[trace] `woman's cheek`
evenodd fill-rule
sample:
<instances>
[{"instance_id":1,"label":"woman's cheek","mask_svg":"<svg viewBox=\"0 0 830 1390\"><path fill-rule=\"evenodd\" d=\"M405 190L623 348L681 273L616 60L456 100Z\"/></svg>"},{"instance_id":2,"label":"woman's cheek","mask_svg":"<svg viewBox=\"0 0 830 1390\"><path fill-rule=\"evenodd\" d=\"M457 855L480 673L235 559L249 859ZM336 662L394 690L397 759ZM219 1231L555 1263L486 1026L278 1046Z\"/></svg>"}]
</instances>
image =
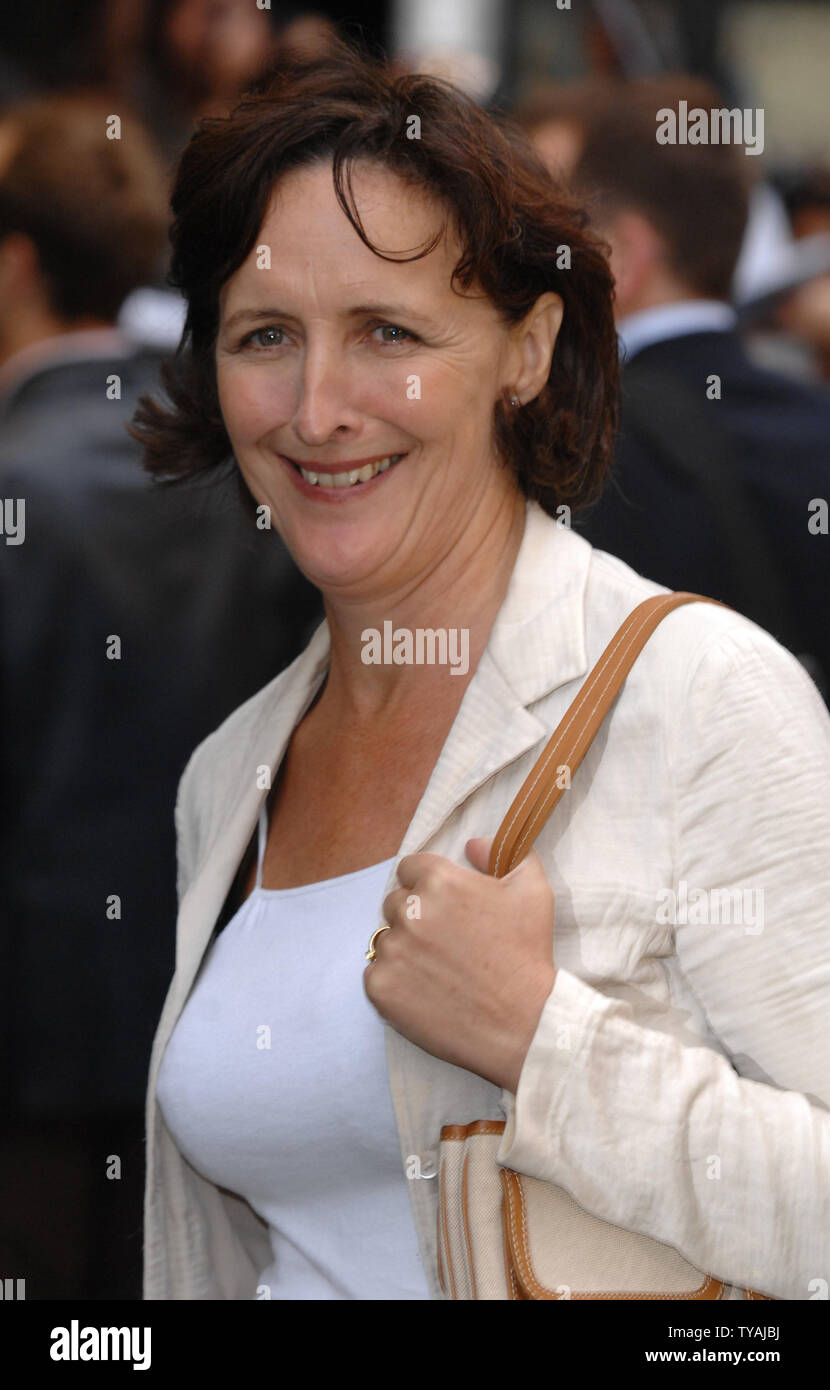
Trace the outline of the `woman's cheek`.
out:
<instances>
[{"instance_id":1,"label":"woman's cheek","mask_svg":"<svg viewBox=\"0 0 830 1390\"><path fill-rule=\"evenodd\" d=\"M433 370L414 362L407 365L392 388L387 389L383 406L384 415L405 430L410 430L423 443L443 436L458 405L458 397L449 383Z\"/></svg>"},{"instance_id":2,"label":"woman's cheek","mask_svg":"<svg viewBox=\"0 0 830 1390\"><path fill-rule=\"evenodd\" d=\"M460 417L469 423L481 412L483 419L486 413L483 403L490 395L491 364L486 360L464 364L463 368L455 361L437 361L433 358L427 362L422 359L407 365L403 394L408 410L422 420L430 438L436 439L453 432L458 425ZM493 388L492 399L497 394Z\"/></svg>"},{"instance_id":3,"label":"woman's cheek","mask_svg":"<svg viewBox=\"0 0 830 1390\"><path fill-rule=\"evenodd\" d=\"M260 368L254 371L244 368L234 369L229 366L217 372L217 386L220 406L227 431L232 443L241 448L258 442L271 431L281 426L290 415L291 385Z\"/></svg>"}]
</instances>

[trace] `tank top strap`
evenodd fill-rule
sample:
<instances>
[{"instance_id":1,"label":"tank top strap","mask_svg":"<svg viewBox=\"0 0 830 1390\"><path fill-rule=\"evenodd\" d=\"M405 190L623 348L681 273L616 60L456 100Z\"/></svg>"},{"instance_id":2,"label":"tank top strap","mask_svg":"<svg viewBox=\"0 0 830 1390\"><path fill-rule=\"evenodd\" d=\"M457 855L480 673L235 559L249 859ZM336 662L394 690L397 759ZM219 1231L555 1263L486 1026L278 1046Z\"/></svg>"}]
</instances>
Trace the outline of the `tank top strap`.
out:
<instances>
[{"instance_id":1,"label":"tank top strap","mask_svg":"<svg viewBox=\"0 0 830 1390\"><path fill-rule=\"evenodd\" d=\"M267 808L268 800L266 796L260 811L258 822L258 856L255 886L257 889L261 888L264 856L268 829L268 813Z\"/></svg>"}]
</instances>

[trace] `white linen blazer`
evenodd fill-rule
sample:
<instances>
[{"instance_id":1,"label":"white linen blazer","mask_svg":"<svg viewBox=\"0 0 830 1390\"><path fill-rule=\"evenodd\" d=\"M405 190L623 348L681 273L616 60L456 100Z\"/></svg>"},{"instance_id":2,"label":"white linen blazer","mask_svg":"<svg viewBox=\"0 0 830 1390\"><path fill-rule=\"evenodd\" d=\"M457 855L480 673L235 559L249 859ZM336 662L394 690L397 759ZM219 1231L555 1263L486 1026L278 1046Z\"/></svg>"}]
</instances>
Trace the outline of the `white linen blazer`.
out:
<instances>
[{"instance_id":1,"label":"white linen blazer","mask_svg":"<svg viewBox=\"0 0 830 1390\"><path fill-rule=\"evenodd\" d=\"M403 1168L424 1174L408 1183L414 1222L433 1299L444 1298L437 1278L435 1161L441 1125L502 1117L508 1121L498 1161L566 1188L588 1212L669 1244L703 1272L782 1300L828 1297L830 1254L830 720L814 686L798 662L766 633L731 610L693 603L666 616L644 649L579 771L535 844L555 893L555 979L526 1058L515 1096L418 1048L387 1024L384 1037ZM266 1226L243 1199L207 1181L186 1162L164 1124L155 1093L162 1053L192 987L267 791L262 768L276 772L290 737L326 674L330 638L324 622L295 663L233 713L193 754L181 779L176 808L180 900L174 973L155 1037L148 1080L144 1287L145 1299L251 1299L271 1255ZM524 535L504 603L398 855L429 849L463 864L466 839L494 833L534 760L616 628L638 601L662 590L528 503ZM366 940L382 918L366 922Z\"/></svg>"}]
</instances>

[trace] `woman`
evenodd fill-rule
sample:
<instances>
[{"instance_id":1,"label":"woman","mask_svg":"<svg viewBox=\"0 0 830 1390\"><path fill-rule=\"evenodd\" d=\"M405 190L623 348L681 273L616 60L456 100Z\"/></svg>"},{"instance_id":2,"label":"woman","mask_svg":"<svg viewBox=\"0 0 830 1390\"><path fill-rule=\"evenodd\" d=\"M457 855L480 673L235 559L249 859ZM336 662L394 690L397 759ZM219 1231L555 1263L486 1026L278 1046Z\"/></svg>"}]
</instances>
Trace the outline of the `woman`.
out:
<instances>
[{"instance_id":1,"label":"woman","mask_svg":"<svg viewBox=\"0 0 830 1390\"><path fill-rule=\"evenodd\" d=\"M827 1230L830 1063L825 1037L830 971L822 940L830 873L830 725L803 669L770 636L729 610L694 603L666 618L644 650L578 775L528 858L503 880L486 875L488 843L548 736L621 620L657 587L560 524L600 488L616 425L616 350L608 267L577 209L555 189L532 151L450 86L376 65L346 49L328 63L283 71L227 119L204 123L183 155L174 193L174 271L189 303L187 348L170 382L171 408L146 403L139 421L153 471L182 476L218 467L232 450L267 544L269 520L325 600L327 619L298 660L197 748L182 778L176 810L180 868L176 971L157 1031L147 1093L146 1298L437 1299L435 1154L442 1124L507 1117L498 1161L567 1188L590 1213L673 1245L698 1268L776 1298L809 1298L830 1267ZM726 924L684 905L723 890L754 911ZM368 936L385 922L372 964L364 962Z\"/></svg>"}]
</instances>

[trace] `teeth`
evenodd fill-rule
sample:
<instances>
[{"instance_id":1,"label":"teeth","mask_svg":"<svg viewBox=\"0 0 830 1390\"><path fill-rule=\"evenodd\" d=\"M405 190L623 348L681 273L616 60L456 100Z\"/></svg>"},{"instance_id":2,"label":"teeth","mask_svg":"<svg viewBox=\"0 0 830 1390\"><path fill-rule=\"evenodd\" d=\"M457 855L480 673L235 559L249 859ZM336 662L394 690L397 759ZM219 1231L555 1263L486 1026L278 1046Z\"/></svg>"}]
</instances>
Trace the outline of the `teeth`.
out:
<instances>
[{"instance_id":1,"label":"teeth","mask_svg":"<svg viewBox=\"0 0 830 1390\"><path fill-rule=\"evenodd\" d=\"M379 462L368 464L359 469L354 469L347 472L335 474L318 473L300 468L301 475L308 483L325 487L347 488L359 483L367 482L378 473L385 471L402 457L401 453L385 458Z\"/></svg>"}]
</instances>

